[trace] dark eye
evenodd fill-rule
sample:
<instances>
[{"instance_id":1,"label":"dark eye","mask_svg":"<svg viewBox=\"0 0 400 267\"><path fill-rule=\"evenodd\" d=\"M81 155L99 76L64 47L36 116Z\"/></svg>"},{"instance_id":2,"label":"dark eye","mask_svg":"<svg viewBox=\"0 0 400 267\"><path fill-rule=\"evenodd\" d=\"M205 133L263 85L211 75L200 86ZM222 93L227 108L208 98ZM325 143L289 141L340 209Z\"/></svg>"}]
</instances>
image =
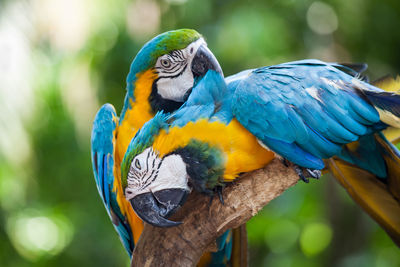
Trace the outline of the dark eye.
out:
<instances>
[{"instance_id":1,"label":"dark eye","mask_svg":"<svg viewBox=\"0 0 400 267\"><path fill-rule=\"evenodd\" d=\"M141 166L139 161L137 158L135 161L135 167L140 170L141 170Z\"/></svg>"},{"instance_id":2,"label":"dark eye","mask_svg":"<svg viewBox=\"0 0 400 267\"><path fill-rule=\"evenodd\" d=\"M161 65L166 68L169 68L171 66L171 62L170 61L166 59L162 59L161 61Z\"/></svg>"}]
</instances>

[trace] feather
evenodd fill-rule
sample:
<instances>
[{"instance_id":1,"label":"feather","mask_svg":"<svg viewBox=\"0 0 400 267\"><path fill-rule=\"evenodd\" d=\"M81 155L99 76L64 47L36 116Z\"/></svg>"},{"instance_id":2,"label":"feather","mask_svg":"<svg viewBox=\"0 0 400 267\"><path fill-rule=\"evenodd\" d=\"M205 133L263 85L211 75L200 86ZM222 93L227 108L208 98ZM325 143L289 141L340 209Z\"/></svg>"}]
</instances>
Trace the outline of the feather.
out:
<instances>
[{"instance_id":1,"label":"feather","mask_svg":"<svg viewBox=\"0 0 400 267\"><path fill-rule=\"evenodd\" d=\"M400 128L400 75L395 79L389 76L382 78L374 83L374 85L379 86L386 89L379 91L375 90L371 90L371 87L360 87L356 84L355 87L362 94L371 102L378 111L380 116L381 121L385 122L387 124L395 127Z\"/></svg>"},{"instance_id":2,"label":"feather","mask_svg":"<svg viewBox=\"0 0 400 267\"><path fill-rule=\"evenodd\" d=\"M347 191L357 204L361 206L374 220L378 222L398 246L400 246L400 205L399 203L390 192L386 184L379 180L372 174L353 165L336 158L337 159L330 159L326 162L331 172L334 176ZM399 164L395 167L399 168Z\"/></svg>"},{"instance_id":3,"label":"feather","mask_svg":"<svg viewBox=\"0 0 400 267\"><path fill-rule=\"evenodd\" d=\"M96 184L101 198L117 232L128 254L131 255L134 247L134 242L131 227L126 217L121 210L118 202L116 192L113 191L114 181L114 158L115 132L118 121L114 107L109 104L104 104L96 115L94 122L91 140L92 148L92 162Z\"/></svg>"},{"instance_id":4,"label":"feather","mask_svg":"<svg viewBox=\"0 0 400 267\"><path fill-rule=\"evenodd\" d=\"M387 75L372 82L371 84L388 92L399 92L400 90L400 78L399 74L396 78L391 77L393 76Z\"/></svg>"},{"instance_id":5,"label":"feather","mask_svg":"<svg viewBox=\"0 0 400 267\"><path fill-rule=\"evenodd\" d=\"M374 220L378 222L398 246L400 246L400 163L399 152L381 133L365 137L358 141L345 146L344 150L347 154L347 162L335 157L326 161L326 165L332 174L347 191L350 195ZM400 87L400 78L395 80L391 77L381 79L373 83L375 86L388 91L397 91ZM400 129L388 129L385 132L390 140L399 140L400 136ZM376 94L379 101L379 93L368 91L371 95ZM373 174L374 172L378 177Z\"/></svg>"},{"instance_id":6,"label":"feather","mask_svg":"<svg viewBox=\"0 0 400 267\"><path fill-rule=\"evenodd\" d=\"M379 114L369 102L359 96L351 85L354 79L365 88L367 84L355 78L360 72L365 69L366 65L343 66L335 63L327 63L316 60L302 60L268 67L264 67L248 72L233 79L233 85L228 84L228 88L233 88L232 108L234 115L243 126L253 134L265 145L277 153L298 165L310 168L319 169L324 166L320 158L328 158L339 153L342 145L356 140L361 136L373 132L379 120ZM340 71L344 68L347 73Z\"/></svg>"}]
</instances>

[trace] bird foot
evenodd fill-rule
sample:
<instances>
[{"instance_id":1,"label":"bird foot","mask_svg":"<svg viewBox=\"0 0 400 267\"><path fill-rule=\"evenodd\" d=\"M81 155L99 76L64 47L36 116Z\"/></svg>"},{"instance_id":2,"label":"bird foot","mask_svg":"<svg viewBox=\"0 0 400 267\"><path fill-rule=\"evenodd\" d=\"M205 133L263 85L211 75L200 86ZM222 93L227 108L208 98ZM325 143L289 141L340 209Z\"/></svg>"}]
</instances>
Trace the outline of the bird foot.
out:
<instances>
[{"instance_id":1,"label":"bird foot","mask_svg":"<svg viewBox=\"0 0 400 267\"><path fill-rule=\"evenodd\" d=\"M290 166L290 162L285 158L282 158L282 163L287 167L289 167Z\"/></svg>"},{"instance_id":2,"label":"bird foot","mask_svg":"<svg viewBox=\"0 0 400 267\"><path fill-rule=\"evenodd\" d=\"M300 178L300 179L306 183L309 183L309 178L318 179L320 179L321 175L321 171L319 170L315 170L306 168L296 165L294 165L294 169L297 174Z\"/></svg>"},{"instance_id":3,"label":"bird foot","mask_svg":"<svg viewBox=\"0 0 400 267\"><path fill-rule=\"evenodd\" d=\"M222 205L224 205L224 201L222 192L223 190L223 186L217 186L214 188L214 192L211 194L210 199L209 205L210 207L214 198L216 192L218 195L218 197Z\"/></svg>"},{"instance_id":4,"label":"bird foot","mask_svg":"<svg viewBox=\"0 0 400 267\"><path fill-rule=\"evenodd\" d=\"M224 205L224 201L222 191L223 191L223 187L221 186L217 186L216 189L216 191L218 195L220 201L222 205Z\"/></svg>"},{"instance_id":5,"label":"bird foot","mask_svg":"<svg viewBox=\"0 0 400 267\"><path fill-rule=\"evenodd\" d=\"M294 169L297 174L300 178L300 179L306 183L309 183L309 179L307 178L320 179L321 175L321 171L319 170L305 168L295 164L293 164ZM287 159L283 158L282 161L283 164L287 167L288 167L292 164Z\"/></svg>"}]
</instances>

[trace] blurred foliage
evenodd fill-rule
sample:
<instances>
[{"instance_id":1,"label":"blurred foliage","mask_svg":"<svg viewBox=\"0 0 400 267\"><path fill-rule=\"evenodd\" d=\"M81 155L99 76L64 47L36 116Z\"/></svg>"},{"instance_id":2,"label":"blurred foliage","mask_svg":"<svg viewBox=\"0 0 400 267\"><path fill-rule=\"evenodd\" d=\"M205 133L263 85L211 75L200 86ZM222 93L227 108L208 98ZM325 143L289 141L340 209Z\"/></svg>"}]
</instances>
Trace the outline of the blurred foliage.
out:
<instances>
[{"instance_id":1,"label":"blurred foliage","mask_svg":"<svg viewBox=\"0 0 400 267\"><path fill-rule=\"evenodd\" d=\"M370 66L368 73L372 79L388 74L400 74L400 2L396 0L339 0L319 1L273 0L269 1L201 0L139 0L135 1L119 0L15 0L0 2L0 190L0 266L122 266L128 264L128 259L110 222L98 195L93 178L90 160L90 131L94 114L101 104L108 102L121 109L125 92L125 80L131 61L144 42L160 32L178 28L194 28L203 34L227 75L233 74L243 69L306 58L343 62L367 62ZM321 181L313 181L309 184L300 183L275 200L248 223L251 266L400 266L400 253L381 228L355 205L340 186L330 177L325 176Z\"/></svg>"}]
</instances>

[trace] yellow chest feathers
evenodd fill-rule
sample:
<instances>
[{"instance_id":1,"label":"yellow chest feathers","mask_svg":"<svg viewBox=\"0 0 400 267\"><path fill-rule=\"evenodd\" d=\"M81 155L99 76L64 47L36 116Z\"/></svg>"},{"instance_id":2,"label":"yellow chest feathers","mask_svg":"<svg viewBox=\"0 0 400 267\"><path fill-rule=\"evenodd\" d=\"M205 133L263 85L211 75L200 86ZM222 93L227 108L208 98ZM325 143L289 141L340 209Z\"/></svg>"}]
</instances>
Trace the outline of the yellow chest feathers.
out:
<instances>
[{"instance_id":1,"label":"yellow chest feathers","mask_svg":"<svg viewBox=\"0 0 400 267\"><path fill-rule=\"evenodd\" d=\"M225 165L224 180L229 181L234 179L242 172L247 172L264 167L267 164L274 158L274 153L263 148L258 142L256 138L241 125L238 121L234 119L227 125L218 121L212 122L204 119L195 122L191 122L182 127L171 127L168 131L162 130L155 140L153 145L153 149L159 152L161 156L173 151L178 148L186 145L193 139L207 143L220 149L224 155Z\"/></svg>"}]
</instances>

